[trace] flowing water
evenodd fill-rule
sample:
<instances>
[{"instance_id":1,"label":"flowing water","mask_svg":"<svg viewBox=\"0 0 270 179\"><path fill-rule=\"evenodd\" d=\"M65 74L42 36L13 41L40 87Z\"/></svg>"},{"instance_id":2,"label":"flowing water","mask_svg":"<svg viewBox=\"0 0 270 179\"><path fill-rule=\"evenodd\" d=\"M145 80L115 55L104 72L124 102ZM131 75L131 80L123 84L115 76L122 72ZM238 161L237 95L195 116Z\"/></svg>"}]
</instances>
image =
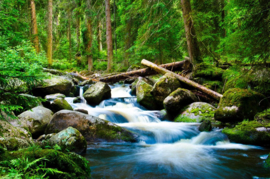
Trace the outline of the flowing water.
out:
<instances>
[{"instance_id":1,"label":"flowing water","mask_svg":"<svg viewBox=\"0 0 270 179\"><path fill-rule=\"evenodd\" d=\"M134 178L139 179L188 178L186 179L195 178L238 178L270 178L270 172L264 169L265 160L270 150L261 147L232 143L230 143L226 135L222 134L219 129L215 129L211 132L198 132L198 123L178 123L166 121L160 111L148 111L136 102L136 97L131 95L128 85L112 85L112 99L105 100L95 107L86 104L85 100L81 103L73 104L73 98L66 98L73 108L86 109L92 115L113 122L122 127L138 133L140 142L136 143L111 143L107 142L97 143L91 143L88 147L85 157L90 161L92 172L92 178L99 179L103 178L116 179L123 179ZM83 88L80 86L80 97L83 93Z\"/></svg>"}]
</instances>

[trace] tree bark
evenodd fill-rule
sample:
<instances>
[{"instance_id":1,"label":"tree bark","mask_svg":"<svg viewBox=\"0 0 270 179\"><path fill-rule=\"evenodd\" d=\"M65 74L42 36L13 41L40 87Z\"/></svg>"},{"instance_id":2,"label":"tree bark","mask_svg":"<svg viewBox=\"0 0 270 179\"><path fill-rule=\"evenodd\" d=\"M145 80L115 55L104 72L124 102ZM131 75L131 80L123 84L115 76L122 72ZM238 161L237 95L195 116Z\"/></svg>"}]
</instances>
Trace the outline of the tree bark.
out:
<instances>
[{"instance_id":1,"label":"tree bark","mask_svg":"<svg viewBox=\"0 0 270 179\"><path fill-rule=\"evenodd\" d=\"M32 25L32 34L34 37L33 41L34 45L35 48L37 53L41 52L40 51L39 44L38 31L36 18L36 14L35 1L33 0L31 0L31 9Z\"/></svg>"},{"instance_id":2,"label":"tree bark","mask_svg":"<svg viewBox=\"0 0 270 179\"><path fill-rule=\"evenodd\" d=\"M88 65L88 71L91 72L93 67L92 52L91 47L92 49L92 41L93 37L92 32L92 24L90 12L91 12L91 0L87 0L87 7L86 5L87 9L86 20L87 31L86 36L87 34L86 40L87 38L87 45L86 49Z\"/></svg>"},{"instance_id":3,"label":"tree bark","mask_svg":"<svg viewBox=\"0 0 270 179\"><path fill-rule=\"evenodd\" d=\"M112 69L113 57L113 53L112 38L111 21L110 4L110 0L105 0L106 12L106 33L107 49L107 60L108 62L107 67L107 71L110 71Z\"/></svg>"},{"instance_id":4,"label":"tree bark","mask_svg":"<svg viewBox=\"0 0 270 179\"><path fill-rule=\"evenodd\" d=\"M153 63L144 59L143 59L141 63L144 65L149 67L160 73L165 74L165 73L169 73L178 79L182 82L195 88L207 94L215 99L219 100L221 99L223 95L220 94L201 85L184 77L174 73L161 67L160 67Z\"/></svg>"},{"instance_id":5,"label":"tree bark","mask_svg":"<svg viewBox=\"0 0 270 179\"><path fill-rule=\"evenodd\" d=\"M47 51L47 55L49 66L52 66L52 52L53 36L52 32L53 24L53 0L48 0L48 40L47 45L48 43L47 48L48 48Z\"/></svg>"},{"instance_id":6,"label":"tree bark","mask_svg":"<svg viewBox=\"0 0 270 179\"><path fill-rule=\"evenodd\" d=\"M68 23L67 34L69 45L69 53L68 60L71 61L72 57L72 51L71 36L71 24L72 18L71 20L72 13L70 9L68 11Z\"/></svg>"},{"instance_id":7,"label":"tree bark","mask_svg":"<svg viewBox=\"0 0 270 179\"><path fill-rule=\"evenodd\" d=\"M77 42L77 54L80 50L80 30L81 32L80 28L81 20L79 16L80 15L77 15L76 24L76 28Z\"/></svg>"},{"instance_id":8,"label":"tree bark","mask_svg":"<svg viewBox=\"0 0 270 179\"><path fill-rule=\"evenodd\" d=\"M115 44L114 42L115 46L115 53L117 56L117 42L116 27L116 5L115 0L114 1L114 40Z\"/></svg>"},{"instance_id":9,"label":"tree bark","mask_svg":"<svg viewBox=\"0 0 270 179\"><path fill-rule=\"evenodd\" d=\"M107 82L117 82L121 80L123 80L132 76L146 76L154 74L156 74L156 72L150 68L143 68L145 69L136 70L111 76L99 79L100 81ZM178 71L182 70L184 66L187 61L188 60L184 60L184 61L170 63L159 66L173 71Z\"/></svg>"},{"instance_id":10,"label":"tree bark","mask_svg":"<svg viewBox=\"0 0 270 179\"><path fill-rule=\"evenodd\" d=\"M191 59L191 63L194 64L202 62L201 55L197 39L193 22L191 14L192 10L191 9L190 0L181 0L181 5L183 13L184 24L185 28L187 42L188 52L189 52L189 56Z\"/></svg>"},{"instance_id":11,"label":"tree bark","mask_svg":"<svg viewBox=\"0 0 270 179\"><path fill-rule=\"evenodd\" d=\"M103 49L102 44L102 25L99 13L98 16L98 48L100 53Z\"/></svg>"}]
</instances>

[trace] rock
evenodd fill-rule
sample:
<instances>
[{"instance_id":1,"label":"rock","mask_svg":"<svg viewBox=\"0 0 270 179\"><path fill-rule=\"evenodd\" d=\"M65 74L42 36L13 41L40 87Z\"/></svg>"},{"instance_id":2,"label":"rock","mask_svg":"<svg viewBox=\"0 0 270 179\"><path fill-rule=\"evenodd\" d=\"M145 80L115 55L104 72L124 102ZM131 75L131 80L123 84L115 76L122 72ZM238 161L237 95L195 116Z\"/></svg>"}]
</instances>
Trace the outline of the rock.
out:
<instances>
[{"instance_id":1,"label":"rock","mask_svg":"<svg viewBox=\"0 0 270 179\"><path fill-rule=\"evenodd\" d=\"M37 96L43 96L41 97L51 94L60 93L65 95L69 95L70 91L71 92L73 84L72 81L65 77L61 76L52 76L51 78L43 80L43 82L37 87L33 90L34 95Z\"/></svg>"},{"instance_id":2,"label":"rock","mask_svg":"<svg viewBox=\"0 0 270 179\"><path fill-rule=\"evenodd\" d=\"M137 78L130 86L131 90L131 93L132 95L136 95L136 87L138 80Z\"/></svg>"},{"instance_id":3,"label":"rock","mask_svg":"<svg viewBox=\"0 0 270 179\"><path fill-rule=\"evenodd\" d=\"M214 113L216 109L216 108L211 105L207 103L201 102L196 102L186 106L186 107L182 112L175 120L175 121L180 122L200 122L205 119L213 120L214 118Z\"/></svg>"},{"instance_id":4,"label":"rock","mask_svg":"<svg viewBox=\"0 0 270 179\"><path fill-rule=\"evenodd\" d=\"M167 96L178 88L180 87L180 83L178 79L171 75L172 74L167 73L155 83L151 92L153 96L155 99L157 105L159 109L162 109L163 107L163 102L164 100Z\"/></svg>"},{"instance_id":5,"label":"rock","mask_svg":"<svg viewBox=\"0 0 270 179\"><path fill-rule=\"evenodd\" d=\"M224 123L229 122L239 122L245 119L253 120L255 115L259 112L263 111L265 109L269 106L268 100L261 100L265 98L265 96L261 94L251 90L241 89L237 88L233 88L225 92L221 100L220 100L218 109L215 112L215 119Z\"/></svg>"},{"instance_id":6,"label":"rock","mask_svg":"<svg viewBox=\"0 0 270 179\"><path fill-rule=\"evenodd\" d=\"M22 81L21 79L15 78L12 78L8 79L7 83L8 84L3 87L4 89L4 91L11 91L9 92L16 91L18 93L25 93L29 91L28 87L26 82ZM1 84L0 87L1 88L2 88Z\"/></svg>"},{"instance_id":7,"label":"rock","mask_svg":"<svg viewBox=\"0 0 270 179\"><path fill-rule=\"evenodd\" d=\"M76 85L77 85L81 82L76 78L72 78L72 82Z\"/></svg>"},{"instance_id":8,"label":"rock","mask_svg":"<svg viewBox=\"0 0 270 179\"><path fill-rule=\"evenodd\" d=\"M97 83L91 86L83 95L86 100L88 104L93 105L97 105L103 100L111 98L111 90L109 86L106 83L102 82L97 82Z\"/></svg>"},{"instance_id":9,"label":"rock","mask_svg":"<svg viewBox=\"0 0 270 179\"><path fill-rule=\"evenodd\" d=\"M88 111L83 109L75 109L75 111L80 112L86 114L88 114Z\"/></svg>"},{"instance_id":10,"label":"rock","mask_svg":"<svg viewBox=\"0 0 270 179\"><path fill-rule=\"evenodd\" d=\"M73 109L70 105L65 99L61 98L58 98L56 99L51 103L50 108L54 113L59 111L62 110L66 109L67 110L73 110Z\"/></svg>"},{"instance_id":11,"label":"rock","mask_svg":"<svg viewBox=\"0 0 270 179\"><path fill-rule=\"evenodd\" d=\"M82 101L81 97L77 96L79 97L76 97L73 101L73 103L81 103Z\"/></svg>"},{"instance_id":12,"label":"rock","mask_svg":"<svg viewBox=\"0 0 270 179\"><path fill-rule=\"evenodd\" d=\"M96 117L78 112L74 111L63 110L58 112L53 116L53 117L46 129L46 134L55 133L59 132L62 130L66 129L68 127L73 127L80 131L81 133L85 138L87 142L108 141L132 141L130 142L136 141L136 137L135 134L112 123L108 121L100 119Z\"/></svg>"},{"instance_id":13,"label":"rock","mask_svg":"<svg viewBox=\"0 0 270 179\"><path fill-rule=\"evenodd\" d=\"M24 149L14 152L7 152L3 153L0 155L0 159L9 160L11 160L20 158L24 157L28 159L29 163L31 163L34 161L38 159L43 158L43 160L39 161L44 164L44 168L51 168L56 169L62 172L63 172L63 174L52 172L46 172L46 178L50 178L59 179L65 178L69 179L71 178L82 179L86 179L91 177L90 172L91 174L91 170L88 163L89 163L85 158L79 155L72 152L68 153L67 152L63 153L63 152L51 149L40 149L33 151L29 151L29 149Z\"/></svg>"},{"instance_id":14,"label":"rock","mask_svg":"<svg viewBox=\"0 0 270 179\"><path fill-rule=\"evenodd\" d=\"M42 104L41 103L40 101L37 97L27 94L18 94L23 97L23 102L19 104L22 104L23 110L20 110L20 113L28 110L38 106Z\"/></svg>"},{"instance_id":15,"label":"rock","mask_svg":"<svg viewBox=\"0 0 270 179\"><path fill-rule=\"evenodd\" d=\"M137 102L148 109L156 109L156 105L155 100L152 94L151 95L152 86L144 81L142 78L139 78L139 79L136 86Z\"/></svg>"},{"instance_id":16,"label":"rock","mask_svg":"<svg viewBox=\"0 0 270 179\"><path fill-rule=\"evenodd\" d=\"M208 132L212 130L212 128L211 121L209 120L205 120L200 124L199 129L199 131L204 132Z\"/></svg>"},{"instance_id":17,"label":"rock","mask_svg":"<svg viewBox=\"0 0 270 179\"><path fill-rule=\"evenodd\" d=\"M6 149L10 151L12 151L24 148L30 147L33 143L34 142L25 139L14 137L4 137L6 138L0 137L0 146L1 146Z\"/></svg>"},{"instance_id":18,"label":"rock","mask_svg":"<svg viewBox=\"0 0 270 179\"><path fill-rule=\"evenodd\" d=\"M163 103L168 115L170 115L174 116L179 114L184 107L194 102L198 101L197 97L190 91L186 89L179 88L173 92L168 96L164 99Z\"/></svg>"},{"instance_id":19,"label":"rock","mask_svg":"<svg viewBox=\"0 0 270 179\"><path fill-rule=\"evenodd\" d=\"M80 83L79 82L79 86L82 86L94 84L94 81L91 79L87 80L86 80Z\"/></svg>"},{"instance_id":20,"label":"rock","mask_svg":"<svg viewBox=\"0 0 270 179\"><path fill-rule=\"evenodd\" d=\"M129 78L128 78L124 80L124 84L132 84L136 79L136 77L131 77Z\"/></svg>"},{"instance_id":21,"label":"rock","mask_svg":"<svg viewBox=\"0 0 270 179\"><path fill-rule=\"evenodd\" d=\"M267 147L269 147L270 145L270 131L268 130L266 130L270 128L270 123L264 124L261 123L257 121L244 121L240 123L233 128L224 128L222 132L227 135L231 142L241 143L245 144L256 145Z\"/></svg>"},{"instance_id":22,"label":"rock","mask_svg":"<svg viewBox=\"0 0 270 179\"><path fill-rule=\"evenodd\" d=\"M65 98L66 96L65 95L60 93L57 93L55 94L46 95L45 98L45 99L49 101L53 101L58 98Z\"/></svg>"},{"instance_id":23,"label":"rock","mask_svg":"<svg viewBox=\"0 0 270 179\"><path fill-rule=\"evenodd\" d=\"M72 127L67 127L69 128L65 129L58 133L52 136L48 141L48 143L52 146L56 145L56 144L61 147L62 150L66 150L66 149L71 152L74 152L78 154L81 154L86 151L87 145L85 138L82 135L78 130Z\"/></svg>"},{"instance_id":24,"label":"rock","mask_svg":"<svg viewBox=\"0 0 270 179\"><path fill-rule=\"evenodd\" d=\"M8 122L3 120L0 120L0 136L4 138L17 138L27 140L28 143L32 143L33 142L31 134L26 130L18 127L16 127L12 125Z\"/></svg>"},{"instance_id":25,"label":"rock","mask_svg":"<svg viewBox=\"0 0 270 179\"><path fill-rule=\"evenodd\" d=\"M26 129L27 130L33 135L33 138L37 138L39 136L44 133L48 123L49 123L53 115L53 112L50 110L41 106L39 106L32 109L25 112L24 112L17 117L20 119L16 120L12 120L11 123L14 126Z\"/></svg>"},{"instance_id":26,"label":"rock","mask_svg":"<svg viewBox=\"0 0 270 179\"><path fill-rule=\"evenodd\" d=\"M207 78L212 80L213 81L215 80L222 81L222 76L224 72L224 70L213 65L205 63L199 63L201 64L197 64L195 68L196 68L193 72L193 78L199 77L202 78Z\"/></svg>"},{"instance_id":27,"label":"rock","mask_svg":"<svg viewBox=\"0 0 270 179\"><path fill-rule=\"evenodd\" d=\"M262 112L256 114L254 118L255 120L261 123L270 123L270 108L268 109L267 109Z\"/></svg>"}]
</instances>

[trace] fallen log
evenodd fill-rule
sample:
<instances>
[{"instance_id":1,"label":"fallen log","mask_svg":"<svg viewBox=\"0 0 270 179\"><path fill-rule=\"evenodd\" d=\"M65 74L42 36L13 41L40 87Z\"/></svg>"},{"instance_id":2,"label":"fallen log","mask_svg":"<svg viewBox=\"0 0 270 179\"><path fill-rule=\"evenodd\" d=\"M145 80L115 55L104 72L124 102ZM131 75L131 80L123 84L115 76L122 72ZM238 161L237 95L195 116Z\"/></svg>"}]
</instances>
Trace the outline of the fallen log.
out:
<instances>
[{"instance_id":1,"label":"fallen log","mask_svg":"<svg viewBox=\"0 0 270 179\"><path fill-rule=\"evenodd\" d=\"M177 78L182 82L195 88L207 94L215 99L219 100L221 99L223 95L218 93L203 86L199 84L184 77L174 73L155 64L151 62L144 59L140 63L151 68L158 72L163 74L168 73L169 73Z\"/></svg>"},{"instance_id":2,"label":"fallen log","mask_svg":"<svg viewBox=\"0 0 270 179\"><path fill-rule=\"evenodd\" d=\"M117 75L110 76L98 79L101 81L104 82L112 82L114 83L127 78L134 76L146 76L154 74L156 74L156 71L150 68L143 68L145 69L136 70L119 74ZM162 67L166 69L168 69L172 71L176 71L179 70L179 71L183 69L187 60L183 60L185 61L176 62L160 65Z\"/></svg>"}]
</instances>

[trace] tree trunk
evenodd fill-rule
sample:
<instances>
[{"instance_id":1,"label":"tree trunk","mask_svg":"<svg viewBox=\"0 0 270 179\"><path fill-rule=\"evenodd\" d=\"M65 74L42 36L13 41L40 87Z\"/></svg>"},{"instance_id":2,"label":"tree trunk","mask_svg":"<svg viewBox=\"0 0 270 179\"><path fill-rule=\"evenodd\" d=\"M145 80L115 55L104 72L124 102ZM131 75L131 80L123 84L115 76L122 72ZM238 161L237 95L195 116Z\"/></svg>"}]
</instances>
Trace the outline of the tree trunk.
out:
<instances>
[{"instance_id":1,"label":"tree trunk","mask_svg":"<svg viewBox=\"0 0 270 179\"><path fill-rule=\"evenodd\" d=\"M98 15L98 48L100 53L103 49L102 44L102 25L100 17L100 15Z\"/></svg>"},{"instance_id":2,"label":"tree trunk","mask_svg":"<svg viewBox=\"0 0 270 179\"><path fill-rule=\"evenodd\" d=\"M191 63L194 64L199 63L202 61L199 47L197 39L193 22L191 14L192 11L191 10L190 0L181 0L181 4L183 13L184 24L185 28L187 42L188 52L189 52L189 56L191 59Z\"/></svg>"},{"instance_id":3,"label":"tree trunk","mask_svg":"<svg viewBox=\"0 0 270 179\"><path fill-rule=\"evenodd\" d=\"M114 1L114 40L115 44L114 42L115 46L115 53L117 56L117 42L116 29L116 5L115 0Z\"/></svg>"},{"instance_id":4,"label":"tree trunk","mask_svg":"<svg viewBox=\"0 0 270 179\"><path fill-rule=\"evenodd\" d=\"M32 25L32 34L34 37L33 41L34 45L35 48L37 53L41 52L40 51L39 44L38 31L36 17L35 1L33 0L31 0L31 9Z\"/></svg>"},{"instance_id":5,"label":"tree trunk","mask_svg":"<svg viewBox=\"0 0 270 179\"><path fill-rule=\"evenodd\" d=\"M124 66L128 67L127 66L129 65L129 53L128 51L131 46L131 34L132 22L132 18L131 16L127 22L126 29L125 44L125 53Z\"/></svg>"},{"instance_id":6,"label":"tree trunk","mask_svg":"<svg viewBox=\"0 0 270 179\"><path fill-rule=\"evenodd\" d=\"M143 68L145 69L136 70L111 76L99 79L100 81L107 82L113 82L113 83L117 82L121 80L123 80L132 76L146 76L154 74L156 74L156 72L150 68ZM172 71L178 71L182 70L186 62L190 62L186 60L183 61L170 63L161 65L160 67L162 67L168 69Z\"/></svg>"},{"instance_id":7,"label":"tree trunk","mask_svg":"<svg viewBox=\"0 0 270 179\"><path fill-rule=\"evenodd\" d=\"M91 47L92 49L92 24L90 12L91 12L91 0L87 0L87 7L86 5L88 12L87 10L86 19L87 32L86 35L87 45L86 49L88 65L88 71L91 72L93 67L92 52Z\"/></svg>"},{"instance_id":8,"label":"tree trunk","mask_svg":"<svg viewBox=\"0 0 270 179\"><path fill-rule=\"evenodd\" d=\"M70 62L72 58L72 51L71 36L71 23L72 19L71 18L72 14L70 13L72 13L71 10L68 10L68 30L67 28L68 34L67 32L68 36L69 48L69 57L68 58Z\"/></svg>"},{"instance_id":9,"label":"tree trunk","mask_svg":"<svg viewBox=\"0 0 270 179\"><path fill-rule=\"evenodd\" d=\"M207 94L215 99L219 100L221 99L223 95L220 94L201 85L184 77L174 73L161 67L160 67L153 63L144 59L143 59L141 63L144 65L154 69L156 71L163 74L168 73L169 73L178 79L182 82L191 86Z\"/></svg>"},{"instance_id":10,"label":"tree trunk","mask_svg":"<svg viewBox=\"0 0 270 179\"><path fill-rule=\"evenodd\" d=\"M108 62L107 67L107 71L110 71L112 69L113 57L113 53L112 38L111 21L110 4L110 0L105 0L106 12L106 33L107 49L107 60Z\"/></svg>"},{"instance_id":11,"label":"tree trunk","mask_svg":"<svg viewBox=\"0 0 270 179\"><path fill-rule=\"evenodd\" d=\"M79 16L80 15L76 15L78 16L76 20L76 28L77 42L77 54L80 50L80 30L81 32L80 28L81 20Z\"/></svg>"},{"instance_id":12,"label":"tree trunk","mask_svg":"<svg viewBox=\"0 0 270 179\"><path fill-rule=\"evenodd\" d=\"M47 45L48 43L47 48L47 55L49 66L52 66L52 50L53 36L52 31L53 25L52 21L53 23L53 0L48 0L48 40Z\"/></svg>"}]
</instances>

